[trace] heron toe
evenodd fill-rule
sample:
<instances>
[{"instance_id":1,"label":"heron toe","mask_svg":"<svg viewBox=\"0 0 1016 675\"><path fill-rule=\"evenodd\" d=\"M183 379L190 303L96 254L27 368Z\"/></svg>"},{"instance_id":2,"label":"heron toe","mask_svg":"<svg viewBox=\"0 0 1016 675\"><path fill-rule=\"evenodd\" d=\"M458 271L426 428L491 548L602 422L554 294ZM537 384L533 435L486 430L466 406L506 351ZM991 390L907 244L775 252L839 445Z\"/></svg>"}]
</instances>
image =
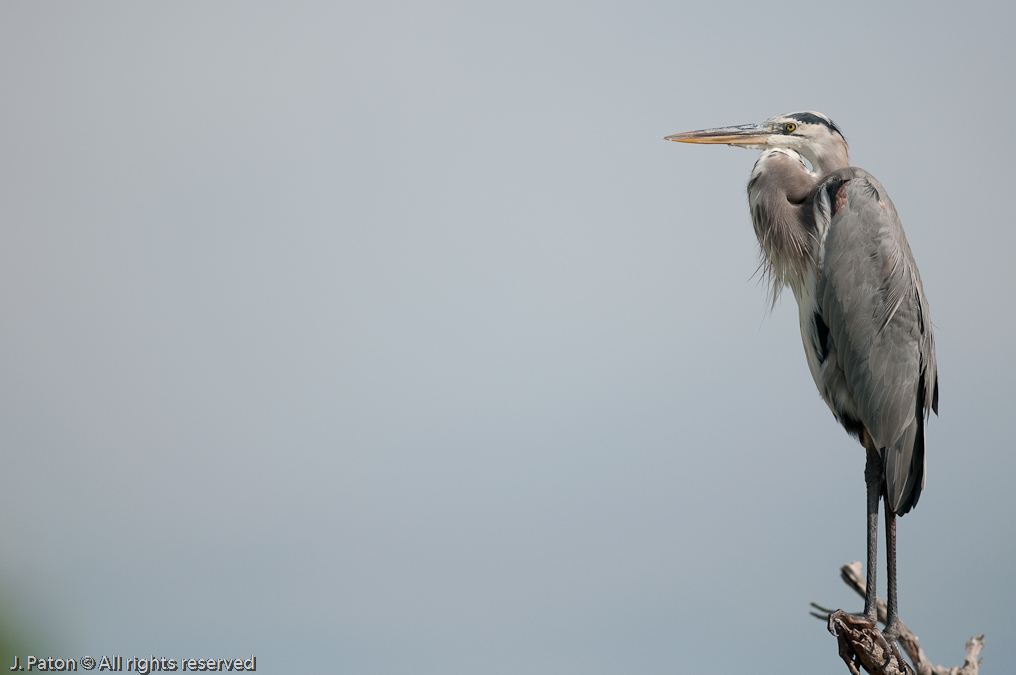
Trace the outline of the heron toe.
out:
<instances>
[{"instance_id":1,"label":"heron toe","mask_svg":"<svg viewBox=\"0 0 1016 675\"><path fill-rule=\"evenodd\" d=\"M828 630L838 639L840 646L840 655L847 664L852 674L858 672L855 663L858 663L856 653L852 643L863 642L866 636L879 645L885 658L878 672L899 672L912 675L913 670L904 658L897 642L898 630L888 629L884 632L878 630L875 618L862 614L851 614L841 610L837 610L829 615ZM897 671L885 671L895 657ZM865 669L870 669L874 664L868 664Z\"/></svg>"}]
</instances>

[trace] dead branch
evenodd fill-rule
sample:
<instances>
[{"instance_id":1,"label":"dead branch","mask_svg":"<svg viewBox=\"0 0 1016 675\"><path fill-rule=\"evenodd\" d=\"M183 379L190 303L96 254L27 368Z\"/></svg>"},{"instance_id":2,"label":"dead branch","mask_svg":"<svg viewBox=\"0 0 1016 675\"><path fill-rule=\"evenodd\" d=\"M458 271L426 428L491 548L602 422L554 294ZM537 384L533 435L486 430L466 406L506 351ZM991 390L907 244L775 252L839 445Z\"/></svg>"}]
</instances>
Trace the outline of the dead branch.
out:
<instances>
[{"instance_id":1,"label":"dead branch","mask_svg":"<svg viewBox=\"0 0 1016 675\"><path fill-rule=\"evenodd\" d=\"M815 603L810 603L818 612L810 612L814 616L828 623L830 631L837 636L839 652L853 675L858 675L857 665L861 666L872 675L907 675L900 667L884 650L885 643L876 633L876 629L865 628L837 618L835 611L827 609ZM980 660L979 655L984 646L984 636L973 637L966 642L966 654L963 666L948 668L930 664L917 638L901 620L899 644L911 660L917 675L978 675ZM860 562L852 562L841 567L841 579L863 598L866 590L866 583ZM886 623L886 604L881 598L877 598L878 622Z\"/></svg>"}]
</instances>

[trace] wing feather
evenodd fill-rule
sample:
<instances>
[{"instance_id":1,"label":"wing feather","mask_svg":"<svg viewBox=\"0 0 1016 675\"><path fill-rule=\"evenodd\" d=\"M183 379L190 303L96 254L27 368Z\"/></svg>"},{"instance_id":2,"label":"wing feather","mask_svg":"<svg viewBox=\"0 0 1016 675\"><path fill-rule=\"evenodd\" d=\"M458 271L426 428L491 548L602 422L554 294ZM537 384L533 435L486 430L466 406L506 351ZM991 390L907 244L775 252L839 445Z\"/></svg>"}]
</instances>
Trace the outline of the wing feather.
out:
<instances>
[{"instance_id":1,"label":"wing feather","mask_svg":"<svg viewBox=\"0 0 1016 675\"><path fill-rule=\"evenodd\" d=\"M834 213L815 207L816 218L829 218L817 291L818 310L827 327L836 358L831 361L840 372L828 373L819 389L840 420L858 421L867 429L883 457L890 506L902 515L915 505L924 482L924 422L937 390L937 375L928 309L914 258L893 205L881 185L865 171L853 168L836 172L822 183L847 180L845 206Z\"/></svg>"}]
</instances>

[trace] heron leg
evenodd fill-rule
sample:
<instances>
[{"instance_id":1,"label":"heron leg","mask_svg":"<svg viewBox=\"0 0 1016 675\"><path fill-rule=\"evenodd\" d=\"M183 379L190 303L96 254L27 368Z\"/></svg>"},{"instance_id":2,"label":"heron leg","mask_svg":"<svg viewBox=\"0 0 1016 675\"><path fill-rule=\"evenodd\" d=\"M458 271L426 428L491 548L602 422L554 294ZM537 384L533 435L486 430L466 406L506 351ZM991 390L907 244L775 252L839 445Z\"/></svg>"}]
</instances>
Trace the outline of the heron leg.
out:
<instances>
[{"instance_id":1,"label":"heron leg","mask_svg":"<svg viewBox=\"0 0 1016 675\"><path fill-rule=\"evenodd\" d=\"M882 493L883 470L880 456L870 439L866 438L867 458L864 475L865 475L867 503L866 532L867 536L866 585L864 609L860 616L841 613L841 617L855 625L874 628L877 622L877 600L876 591L879 503Z\"/></svg>"},{"instance_id":2,"label":"heron leg","mask_svg":"<svg viewBox=\"0 0 1016 675\"><path fill-rule=\"evenodd\" d=\"M866 485L867 507L867 533L866 590L863 614L867 622L874 628L877 620L877 597L876 593L878 530L878 519L879 503L882 491L883 473L881 457L870 441L867 445L867 460L864 474Z\"/></svg>"},{"instance_id":3,"label":"heron leg","mask_svg":"<svg viewBox=\"0 0 1016 675\"><path fill-rule=\"evenodd\" d=\"M902 656L897 642L900 634L897 600L896 565L896 513L886 504L885 514L887 550L887 600L886 625L882 632L883 636L888 643L901 671L907 672L909 666Z\"/></svg>"},{"instance_id":4,"label":"heron leg","mask_svg":"<svg viewBox=\"0 0 1016 675\"><path fill-rule=\"evenodd\" d=\"M877 604L876 585L879 501L882 495L883 471L881 458L872 441L865 430L864 438L867 455L865 470L867 519L867 561L865 600L863 613L859 615L849 614L840 609L829 616L828 629L835 636L841 640L837 624L839 622L872 630L873 636L880 644L887 658L896 643L887 641L877 629ZM841 643L841 657L844 648Z\"/></svg>"}]
</instances>

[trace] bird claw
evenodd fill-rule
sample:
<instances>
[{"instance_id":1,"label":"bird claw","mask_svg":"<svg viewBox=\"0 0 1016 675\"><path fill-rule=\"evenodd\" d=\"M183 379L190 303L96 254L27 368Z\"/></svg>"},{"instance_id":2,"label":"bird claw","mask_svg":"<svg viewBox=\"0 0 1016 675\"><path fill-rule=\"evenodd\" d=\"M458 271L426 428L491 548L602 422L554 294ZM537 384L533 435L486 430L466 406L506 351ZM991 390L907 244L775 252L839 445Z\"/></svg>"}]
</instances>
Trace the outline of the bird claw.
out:
<instances>
[{"instance_id":1,"label":"bird claw","mask_svg":"<svg viewBox=\"0 0 1016 675\"><path fill-rule=\"evenodd\" d=\"M882 635L882 642L888 644L888 649L886 652L886 660L882 668L888 667L891 659L895 658L899 670L905 675L913 675L914 671L903 657L896 638L888 640Z\"/></svg>"},{"instance_id":2,"label":"bird claw","mask_svg":"<svg viewBox=\"0 0 1016 675\"><path fill-rule=\"evenodd\" d=\"M868 629L875 629L876 625L876 620L865 615L858 615L850 614L839 608L828 615L828 628L830 633L837 637L838 633L835 623L840 622L847 623L853 626ZM873 631L878 634L880 640L885 641L878 630Z\"/></svg>"},{"instance_id":3,"label":"bird claw","mask_svg":"<svg viewBox=\"0 0 1016 675\"><path fill-rule=\"evenodd\" d=\"M895 657L898 670L905 675L913 675L913 670L903 656L895 637L887 638L877 628L876 621L864 615L855 615L847 613L842 610L835 610L828 615L828 631L836 637L838 642L839 654L850 670L851 675L860 675L857 666L860 662L851 641L859 636L848 636L848 633L853 632L859 629L868 634L880 647L885 660L881 665L881 671L885 670Z\"/></svg>"}]
</instances>

